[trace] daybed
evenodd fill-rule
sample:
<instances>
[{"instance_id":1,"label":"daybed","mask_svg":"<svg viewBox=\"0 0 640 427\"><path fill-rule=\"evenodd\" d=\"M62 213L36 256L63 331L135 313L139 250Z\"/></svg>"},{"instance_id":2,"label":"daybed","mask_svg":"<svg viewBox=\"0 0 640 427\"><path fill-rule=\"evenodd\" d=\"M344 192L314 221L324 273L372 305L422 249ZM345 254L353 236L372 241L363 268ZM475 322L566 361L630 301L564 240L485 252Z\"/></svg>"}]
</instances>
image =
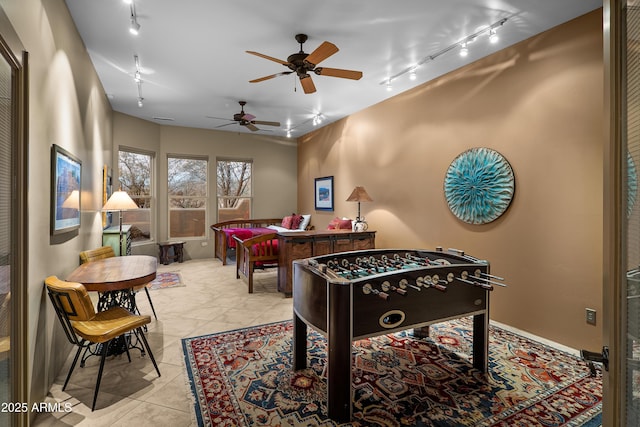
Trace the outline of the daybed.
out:
<instances>
[{"instance_id":1,"label":"daybed","mask_svg":"<svg viewBox=\"0 0 640 427\"><path fill-rule=\"evenodd\" d=\"M242 240L236 235L232 236L235 242L236 252L236 278L240 280L240 275L244 276L247 280L248 284L248 292L253 294L253 275L255 268L277 267L278 263L278 241L276 231L268 234L264 234Z\"/></svg>"},{"instance_id":2,"label":"daybed","mask_svg":"<svg viewBox=\"0 0 640 427\"><path fill-rule=\"evenodd\" d=\"M221 260L223 265L226 265L227 259L227 251L231 248L235 248L235 243L233 236L237 235L241 239L246 239L261 234L272 233L275 231L267 228L270 225L278 225L282 223L282 218L275 218L271 219L241 219L225 221L209 226L214 232L215 257Z\"/></svg>"},{"instance_id":3,"label":"daybed","mask_svg":"<svg viewBox=\"0 0 640 427\"><path fill-rule=\"evenodd\" d=\"M228 250L237 247L232 236L238 236L241 241L255 236L277 232L286 231L294 231L298 230L303 231L308 227L310 219L310 215L300 215L304 218L300 223L298 228L294 230L287 227L282 227L288 217L283 218L261 219L239 219L220 222L210 226L214 233L214 256L222 261L222 265L226 265Z\"/></svg>"}]
</instances>

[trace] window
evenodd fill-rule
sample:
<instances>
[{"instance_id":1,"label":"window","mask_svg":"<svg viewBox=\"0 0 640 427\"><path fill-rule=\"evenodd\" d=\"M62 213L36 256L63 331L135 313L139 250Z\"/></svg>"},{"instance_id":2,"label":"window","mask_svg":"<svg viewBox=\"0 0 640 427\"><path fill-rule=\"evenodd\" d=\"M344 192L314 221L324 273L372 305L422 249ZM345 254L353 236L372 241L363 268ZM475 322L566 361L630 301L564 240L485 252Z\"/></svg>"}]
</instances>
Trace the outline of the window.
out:
<instances>
[{"instance_id":1,"label":"window","mask_svg":"<svg viewBox=\"0 0 640 427\"><path fill-rule=\"evenodd\" d=\"M123 224L127 225L131 225L131 236L133 242L150 241L152 238L152 222L154 206L153 205L153 157L151 154L132 151L125 149L119 149L118 171L119 183L120 189L127 192L140 209L123 211Z\"/></svg>"},{"instance_id":2,"label":"window","mask_svg":"<svg viewBox=\"0 0 640 427\"><path fill-rule=\"evenodd\" d=\"M217 194L218 222L234 219L249 219L251 215L252 173L252 163L249 161L227 160L218 160L217 165Z\"/></svg>"},{"instance_id":3,"label":"window","mask_svg":"<svg viewBox=\"0 0 640 427\"><path fill-rule=\"evenodd\" d=\"M169 221L169 238L194 238L205 237L206 233L208 197L207 185L208 165L207 159L169 156L167 161Z\"/></svg>"}]
</instances>

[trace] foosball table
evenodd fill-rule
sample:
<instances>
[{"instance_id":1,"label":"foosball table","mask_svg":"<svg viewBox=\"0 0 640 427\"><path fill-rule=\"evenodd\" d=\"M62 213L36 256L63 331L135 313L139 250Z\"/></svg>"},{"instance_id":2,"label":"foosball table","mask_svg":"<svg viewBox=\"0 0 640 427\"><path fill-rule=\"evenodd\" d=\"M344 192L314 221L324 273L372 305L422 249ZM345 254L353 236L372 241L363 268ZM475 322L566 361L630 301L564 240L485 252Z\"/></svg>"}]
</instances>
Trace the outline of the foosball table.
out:
<instances>
[{"instance_id":1,"label":"foosball table","mask_svg":"<svg viewBox=\"0 0 640 427\"><path fill-rule=\"evenodd\" d=\"M307 368L307 325L327 337L327 408L329 418L339 422L350 422L352 413L352 341L408 329L423 331L430 324L462 317L473 316L473 340L472 361L475 368L483 372L488 370L488 357L489 293L496 284L504 287L503 278L489 274L489 262L466 255L462 250L436 248L436 251L380 249L333 254L294 261L293 299L294 315L293 365L295 370Z\"/></svg>"}]
</instances>

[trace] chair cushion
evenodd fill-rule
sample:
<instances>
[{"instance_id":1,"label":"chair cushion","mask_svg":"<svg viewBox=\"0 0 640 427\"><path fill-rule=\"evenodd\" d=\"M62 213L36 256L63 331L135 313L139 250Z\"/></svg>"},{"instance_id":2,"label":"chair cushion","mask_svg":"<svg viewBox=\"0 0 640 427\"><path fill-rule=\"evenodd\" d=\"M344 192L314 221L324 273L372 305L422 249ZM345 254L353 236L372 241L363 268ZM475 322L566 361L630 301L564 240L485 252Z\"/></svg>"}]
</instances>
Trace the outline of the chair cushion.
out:
<instances>
[{"instance_id":1,"label":"chair cushion","mask_svg":"<svg viewBox=\"0 0 640 427\"><path fill-rule=\"evenodd\" d=\"M105 311L98 312L92 320L86 321L73 321L72 325L76 333L83 338L94 343L100 343L108 341L125 333L150 323L151 319L149 315L134 315L122 307L113 307Z\"/></svg>"},{"instance_id":2,"label":"chair cushion","mask_svg":"<svg viewBox=\"0 0 640 427\"><path fill-rule=\"evenodd\" d=\"M251 229L241 228L228 228L223 230L227 237L228 247L231 248L235 248L235 242L232 236L237 236L241 240L245 240L249 238L253 237L253 233Z\"/></svg>"},{"instance_id":3,"label":"chair cushion","mask_svg":"<svg viewBox=\"0 0 640 427\"><path fill-rule=\"evenodd\" d=\"M262 243L252 245L252 256L267 256L272 254L277 256L278 252L278 239L274 239L270 241L272 252L273 253L269 253L269 242L260 242Z\"/></svg>"}]
</instances>

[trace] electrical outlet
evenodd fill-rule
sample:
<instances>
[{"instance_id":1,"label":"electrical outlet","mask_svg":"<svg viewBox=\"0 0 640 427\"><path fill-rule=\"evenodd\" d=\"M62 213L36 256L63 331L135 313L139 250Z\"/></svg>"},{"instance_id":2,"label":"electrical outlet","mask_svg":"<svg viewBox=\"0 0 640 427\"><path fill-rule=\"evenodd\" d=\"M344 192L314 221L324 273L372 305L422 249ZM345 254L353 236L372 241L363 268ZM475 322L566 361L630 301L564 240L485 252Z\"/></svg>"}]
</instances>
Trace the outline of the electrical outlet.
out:
<instances>
[{"instance_id":1,"label":"electrical outlet","mask_svg":"<svg viewBox=\"0 0 640 427\"><path fill-rule=\"evenodd\" d=\"M587 323L592 325L596 325L596 310L588 308L586 308L586 321Z\"/></svg>"}]
</instances>

